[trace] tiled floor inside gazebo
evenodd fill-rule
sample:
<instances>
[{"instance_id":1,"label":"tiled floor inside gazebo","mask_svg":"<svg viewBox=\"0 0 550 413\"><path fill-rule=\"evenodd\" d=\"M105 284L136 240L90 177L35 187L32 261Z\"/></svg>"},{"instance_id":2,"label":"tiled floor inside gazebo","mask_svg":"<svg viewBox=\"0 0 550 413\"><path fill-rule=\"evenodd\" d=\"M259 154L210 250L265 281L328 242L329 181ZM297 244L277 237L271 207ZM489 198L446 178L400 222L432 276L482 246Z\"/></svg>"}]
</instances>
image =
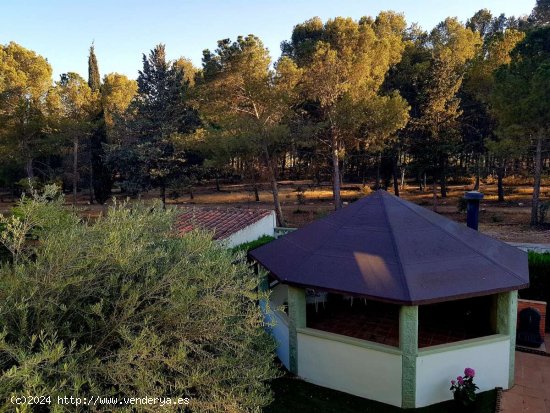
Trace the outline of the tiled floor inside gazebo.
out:
<instances>
[{"instance_id":1,"label":"tiled floor inside gazebo","mask_svg":"<svg viewBox=\"0 0 550 413\"><path fill-rule=\"evenodd\" d=\"M307 327L378 343L396 347L399 347L399 306L367 300L361 298L341 297L330 294L328 302L308 305L307 311ZM436 305L421 306L419 328L419 348L460 341L492 334L487 316L489 311L478 311L488 305L487 300L479 299L472 299Z\"/></svg>"}]
</instances>

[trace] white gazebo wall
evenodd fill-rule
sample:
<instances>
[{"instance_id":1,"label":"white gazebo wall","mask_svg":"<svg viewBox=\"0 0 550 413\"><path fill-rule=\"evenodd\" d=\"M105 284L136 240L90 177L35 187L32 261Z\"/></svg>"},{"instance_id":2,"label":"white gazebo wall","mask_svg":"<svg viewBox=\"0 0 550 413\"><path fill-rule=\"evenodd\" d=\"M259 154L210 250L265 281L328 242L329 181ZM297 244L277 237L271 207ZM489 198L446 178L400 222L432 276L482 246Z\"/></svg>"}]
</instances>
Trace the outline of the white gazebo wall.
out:
<instances>
[{"instance_id":1,"label":"white gazebo wall","mask_svg":"<svg viewBox=\"0 0 550 413\"><path fill-rule=\"evenodd\" d=\"M289 335L288 318L287 314L282 311L282 306L284 306L288 299L288 285L278 284L271 290L270 301L270 311L266 312L264 308L266 322L269 326L269 331L278 344L276 352L277 356L286 368L290 370L289 355Z\"/></svg>"},{"instance_id":2,"label":"white gazebo wall","mask_svg":"<svg viewBox=\"0 0 550 413\"><path fill-rule=\"evenodd\" d=\"M288 320L285 314L283 314L279 311L273 311L266 317L270 323L271 321L270 331L272 335L276 341L278 345L276 352L277 355L280 360L287 369L291 368L290 367L289 358L289 337Z\"/></svg>"},{"instance_id":3,"label":"white gazebo wall","mask_svg":"<svg viewBox=\"0 0 550 413\"><path fill-rule=\"evenodd\" d=\"M480 392L494 389L496 387L508 388L510 341L509 336L497 334L492 336L462 341L457 343L435 346L419 350L416 362L416 407L422 407L448 400L452 398L450 390L450 380L462 375L466 367L474 368L476 375L474 381L480 388Z\"/></svg>"},{"instance_id":4,"label":"white gazebo wall","mask_svg":"<svg viewBox=\"0 0 550 413\"><path fill-rule=\"evenodd\" d=\"M276 225L276 218L275 213L273 210L271 214L232 234L223 240L224 244L231 248L241 244L257 240L259 238L265 235L274 236L274 229Z\"/></svg>"},{"instance_id":5,"label":"white gazebo wall","mask_svg":"<svg viewBox=\"0 0 550 413\"><path fill-rule=\"evenodd\" d=\"M396 406L401 406L401 388L402 366L401 351L396 348L314 329L300 328L298 332L298 376L312 383L362 397Z\"/></svg>"}]
</instances>

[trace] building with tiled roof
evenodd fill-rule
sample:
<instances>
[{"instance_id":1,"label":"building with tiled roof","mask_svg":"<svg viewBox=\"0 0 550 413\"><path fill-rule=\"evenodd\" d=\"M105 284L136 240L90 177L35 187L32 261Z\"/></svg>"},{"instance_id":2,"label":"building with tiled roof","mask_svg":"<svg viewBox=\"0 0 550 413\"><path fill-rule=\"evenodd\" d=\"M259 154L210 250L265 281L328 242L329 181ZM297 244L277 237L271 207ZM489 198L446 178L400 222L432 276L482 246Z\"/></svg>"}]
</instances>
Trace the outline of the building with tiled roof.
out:
<instances>
[{"instance_id":1,"label":"building with tiled roof","mask_svg":"<svg viewBox=\"0 0 550 413\"><path fill-rule=\"evenodd\" d=\"M199 228L213 232L213 238L224 242L229 248L244 243L253 241L265 235L273 236L276 223L275 211L262 209L227 208L209 207L197 207L182 207L177 220L177 229L179 233L184 234L194 229Z\"/></svg>"}]
</instances>

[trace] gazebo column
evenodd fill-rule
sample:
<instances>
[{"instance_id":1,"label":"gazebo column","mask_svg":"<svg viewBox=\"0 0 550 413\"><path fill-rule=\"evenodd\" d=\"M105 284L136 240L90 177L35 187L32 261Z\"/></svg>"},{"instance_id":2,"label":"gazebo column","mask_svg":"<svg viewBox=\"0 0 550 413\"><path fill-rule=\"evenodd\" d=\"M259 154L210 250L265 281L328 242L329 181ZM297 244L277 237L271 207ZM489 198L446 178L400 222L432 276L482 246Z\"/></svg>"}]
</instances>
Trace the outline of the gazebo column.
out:
<instances>
[{"instance_id":1,"label":"gazebo column","mask_svg":"<svg viewBox=\"0 0 550 413\"><path fill-rule=\"evenodd\" d=\"M516 333L517 311L518 295L517 290L499 293L496 300L496 333L509 336L510 341L509 364L509 370L508 385L510 389L514 385L515 365L515 355Z\"/></svg>"},{"instance_id":2,"label":"gazebo column","mask_svg":"<svg viewBox=\"0 0 550 413\"><path fill-rule=\"evenodd\" d=\"M416 361L418 353L418 306L401 306L399 318L399 339L400 349L402 353L402 408L414 408L416 403Z\"/></svg>"},{"instance_id":3,"label":"gazebo column","mask_svg":"<svg viewBox=\"0 0 550 413\"><path fill-rule=\"evenodd\" d=\"M306 309L305 290L300 288L289 286L288 291L289 341L289 359L290 371L294 374L298 374L298 338L297 329L306 327Z\"/></svg>"}]
</instances>

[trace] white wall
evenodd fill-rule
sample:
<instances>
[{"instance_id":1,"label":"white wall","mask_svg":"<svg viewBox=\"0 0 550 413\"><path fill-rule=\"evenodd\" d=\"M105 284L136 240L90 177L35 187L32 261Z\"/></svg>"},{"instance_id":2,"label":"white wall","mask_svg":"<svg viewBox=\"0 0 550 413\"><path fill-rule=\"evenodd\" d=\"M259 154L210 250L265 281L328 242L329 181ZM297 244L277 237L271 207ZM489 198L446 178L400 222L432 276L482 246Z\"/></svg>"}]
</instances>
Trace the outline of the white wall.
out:
<instances>
[{"instance_id":1,"label":"white wall","mask_svg":"<svg viewBox=\"0 0 550 413\"><path fill-rule=\"evenodd\" d=\"M274 229L276 225L276 219L275 212L271 210L271 214L257 221L243 229L222 240L227 247L233 247L238 245L256 240L264 235L274 236Z\"/></svg>"},{"instance_id":2,"label":"white wall","mask_svg":"<svg viewBox=\"0 0 550 413\"><path fill-rule=\"evenodd\" d=\"M278 345L276 352L278 357L285 367L289 370L289 336L288 321L286 315L281 313L280 311L271 311L266 317L267 321L274 324L268 328L275 339Z\"/></svg>"},{"instance_id":3,"label":"white wall","mask_svg":"<svg viewBox=\"0 0 550 413\"><path fill-rule=\"evenodd\" d=\"M489 337L463 341L454 345L450 344L432 347L420 351L417 359L416 384L416 402L417 408L452 399L452 394L450 390L450 380L462 375L466 367L474 368L476 375L473 381L480 387L480 391L490 390L499 387L508 388L510 343L507 335L495 335Z\"/></svg>"},{"instance_id":4,"label":"white wall","mask_svg":"<svg viewBox=\"0 0 550 413\"><path fill-rule=\"evenodd\" d=\"M401 406L401 382L402 360L399 350L388 346L378 345L376 343L368 344L361 340L306 328L298 330L298 375L307 381L319 385L396 406Z\"/></svg>"}]
</instances>

